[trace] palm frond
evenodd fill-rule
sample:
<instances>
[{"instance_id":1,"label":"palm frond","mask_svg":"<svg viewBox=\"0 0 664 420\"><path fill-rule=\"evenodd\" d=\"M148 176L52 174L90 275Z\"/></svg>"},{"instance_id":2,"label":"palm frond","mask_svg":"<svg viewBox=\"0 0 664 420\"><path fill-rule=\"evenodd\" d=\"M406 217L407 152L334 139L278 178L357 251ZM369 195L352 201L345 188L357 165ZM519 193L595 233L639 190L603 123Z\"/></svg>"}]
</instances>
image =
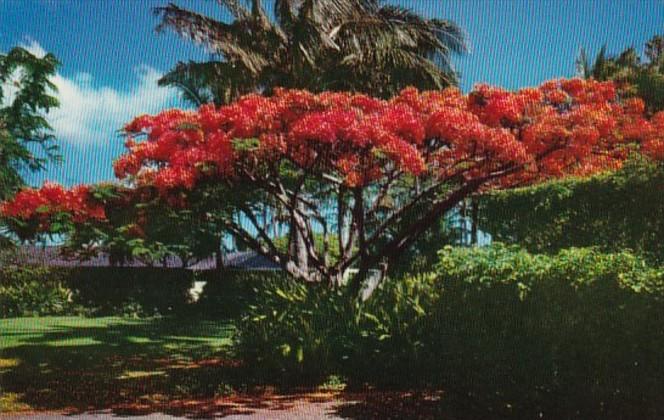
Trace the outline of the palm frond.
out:
<instances>
[{"instance_id":1,"label":"palm frond","mask_svg":"<svg viewBox=\"0 0 664 420\"><path fill-rule=\"evenodd\" d=\"M577 76L581 77L586 79L591 77L592 68L591 68L586 50L582 47L580 50L579 54L575 61L575 67Z\"/></svg>"},{"instance_id":2,"label":"palm frond","mask_svg":"<svg viewBox=\"0 0 664 420\"><path fill-rule=\"evenodd\" d=\"M158 30L169 28L221 54L224 62L232 63L252 77L244 80L228 70L226 80L241 84L241 90L253 83L253 88L268 93L276 86L304 88L317 91L324 89L349 89L382 96L388 96L411 84L424 88L440 88L456 82L457 76L451 59L453 55L468 52L465 33L453 22L440 19L426 19L405 8L387 5L378 0L273 0L274 22L269 18L261 0L216 0L236 17L232 23L223 23L170 4L155 11L163 18ZM165 80L185 86L184 80L194 83L197 79L185 77L181 63L179 70ZM208 93L210 86L227 86L222 83L204 83ZM195 93L191 99L200 101L206 98Z\"/></svg>"},{"instance_id":3,"label":"palm frond","mask_svg":"<svg viewBox=\"0 0 664 420\"><path fill-rule=\"evenodd\" d=\"M651 65L655 65L659 64L662 60L664 56L664 35L654 35L651 39L647 41L644 52L649 61Z\"/></svg>"},{"instance_id":4,"label":"palm frond","mask_svg":"<svg viewBox=\"0 0 664 420\"><path fill-rule=\"evenodd\" d=\"M604 80L608 77L608 73L609 59L606 53L606 43L601 48L599 52L596 57L592 67L592 76L597 80Z\"/></svg>"},{"instance_id":5,"label":"palm frond","mask_svg":"<svg viewBox=\"0 0 664 420\"><path fill-rule=\"evenodd\" d=\"M295 13L296 7L295 0L275 0L274 7L274 12L278 23L285 31L289 32L296 17Z\"/></svg>"},{"instance_id":6,"label":"palm frond","mask_svg":"<svg viewBox=\"0 0 664 420\"><path fill-rule=\"evenodd\" d=\"M233 63L215 61L203 62L195 62L191 61L187 63L179 62L174 69L165 74L157 83L161 86L169 86L176 87L181 93L184 99L194 105L199 106L205 103L213 102L218 105L231 102L240 96L255 90L256 80L245 70Z\"/></svg>"},{"instance_id":7,"label":"palm frond","mask_svg":"<svg viewBox=\"0 0 664 420\"><path fill-rule=\"evenodd\" d=\"M431 19L429 22L433 27L436 34L441 43L447 47L452 53L461 54L469 52L469 45L468 36L462 28L455 23L449 20Z\"/></svg>"},{"instance_id":8,"label":"palm frond","mask_svg":"<svg viewBox=\"0 0 664 420\"><path fill-rule=\"evenodd\" d=\"M214 52L223 54L226 59L232 61L240 61L248 71L257 74L268 64L268 59L259 51L252 48L251 41L247 35L252 33L250 23L243 20L237 20L232 24L226 24L197 13L188 10L182 9L171 3L167 6L154 9L155 14L161 17L162 21L157 27L157 31L162 31L168 28L172 29L180 35L201 44L205 45Z\"/></svg>"},{"instance_id":9,"label":"palm frond","mask_svg":"<svg viewBox=\"0 0 664 420\"><path fill-rule=\"evenodd\" d=\"M243 6L242 6L238 0L216 0L218 4L226 9L237 19L247 19L250 15L247 9Z\"/></svg>"},{"instance_id":10,"label":"palm frond","mask_svg":"<svg viewBox=\"0 0 664 420\"><path fill-rule=\"evenodd\" d=\"M640 62L640 58L634 47L630 47L622 52L620 54L615 60L617 65L621 67L635 68L639 66Z\"/></svg>"}]
</instances>

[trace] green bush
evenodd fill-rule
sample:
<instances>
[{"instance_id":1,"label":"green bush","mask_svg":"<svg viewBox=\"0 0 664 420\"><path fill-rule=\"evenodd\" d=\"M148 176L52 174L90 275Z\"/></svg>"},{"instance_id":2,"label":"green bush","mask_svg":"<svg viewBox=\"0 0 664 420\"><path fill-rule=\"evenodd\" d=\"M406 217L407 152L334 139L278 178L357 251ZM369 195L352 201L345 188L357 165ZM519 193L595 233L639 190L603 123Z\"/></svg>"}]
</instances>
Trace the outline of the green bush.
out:
<instances>
[{"instance_id":1,"label":"green bush","mask_svg":"<svg viewBox=\"0 0 664 420\"><path fill-rule=\"evenodd\" d=\"M120 316L148 316L174 314L185 309L190 301L189 290L192 286L193 273L185 269L105 267L86 268L82 267L71 270L66 283L74 292L74 300L88 309L91 314L97 316L115 315Z\"/></svg>"},{"instance_id":2,"label":"green bush","mask_svg":"<svg viewBox=\"0 0 664 420\"><path fill-rule=\"evenodd\" d=\"M61 270L55 270L43 267L24 267L13 265L1 265L0 270L0 317L7 317L74 314L80 311L80 307L73 302L73 292L66 284L66 273Z\"/></svg>"},{"instance_id":3,"label":"green bush","mask_svg":"<svg viewBox=\"0 0 664 420\"><path fill-rule=\"evenodd\" d=\"M516 248L499 245L488 248L444 248L434 273L385 282L360 310L354 310L343 295L325 289L290 282L266 284L239 327L241 352L250 365L268 374L286 375L292 383L323 380L329 374L339 374L350 383L402 387L435 387L491 409L494 417L538 418L544 412L547 418L664 418L664 338L664 271L649 267L641 259L627 252L607 254L591 249L570 249L553 256L533 255Z\"/></svg>"},{"instance_id":4,"label":"green bush","mask_svg":"<svg viewBox=\"0 0 664 420\"><path fill-rule=\"evenodd\" d=\"M99 268L73 268L18 265L12 262L0 264L0 317L78 314L97 316L151 316L177 313L189 308L189 292L192 282L192 272L187 270L147 268L133 269L119 267Z\"/></svg>"},{"instance_id":5,"label":"green bush","mask_svg":"<svg viewBox=\"0 0 664 420\"><path fill-rule=\"evenodd\" d=\"M554 254L563 249L574 247L589 247L596 246L607 252L619 252L625 249L630 249L659 264L664 263L664 193L664 166L642 158L633 158L619 171L600 174L586 179L567 178L529 187L493 192L480 197L479 229L492 235L493 239L501 242L517 244L532 252Z\"/></svg>"},{"instance_id":6,"label":"green bush","mask_svg":"<svg viewBox=\"0 0 664 420\"><path fill-rule=\"evenodd\" d=\"M257 291L264 284L285 279L286 275L282 270L261 270L249 271L228 269L221 272L213 270L195 273L195 281L207 281L195 308L202 314L212 316L228 318L239 318L251 303L255 302Z\"/></svg>"},{"instance_id":7,"label":"green bush","mask_svg":"<svg viewBox=\"0 0 664 420\"><path fill-rule=\"evenodd\" d=\"M532 255L514 248L498 246L493 248L444 250L437 271L443 290L443 298L431 313L432 325L439 329L427 340L433 348L445 349L430 364L438 365L446 383L479 395L500 395L500 401L508 401L513 409L533 409L550 414L562 409L561 417L579 410L581 418L616 413L640 413L647 418L659 418L663 397L660 391L664 386L664 335L661 325L664 313L664 271L650 268L640 259L627 252L606 254L590 249L569 249L552 256Z\"/></svg>"},{"instance_id":8,"label":"green bush","mask_svg":"<svg viewBox=\"0 0 664 420\"><path fill-rule=\"evenodd\" d=\"M255 368L252 376L265 381L276 381L282 386L305 385L320 383L329 375L339 370L340 363L344 358L344 349L353 344L352 340L348 342L352 314L347 301L340 293L317 284L306 284L284 278L256 285L253 299L238 324L237 351L245 360L247 366Z\"/></svg>"}]
</instances>

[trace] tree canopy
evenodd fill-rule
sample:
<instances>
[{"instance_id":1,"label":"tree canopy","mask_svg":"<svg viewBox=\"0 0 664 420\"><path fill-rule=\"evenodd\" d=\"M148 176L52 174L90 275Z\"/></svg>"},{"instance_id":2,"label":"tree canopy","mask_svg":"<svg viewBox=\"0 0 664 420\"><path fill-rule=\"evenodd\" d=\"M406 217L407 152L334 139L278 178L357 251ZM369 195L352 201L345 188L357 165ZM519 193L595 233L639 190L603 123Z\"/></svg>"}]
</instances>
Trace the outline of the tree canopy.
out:
<instances>
[{"instance_id":1,"label":"tree canopy","mask_svg":"<svg viewBox=\"0 0 664 420\"><path fill-rule=\"evenodd\" d=\"M43 169L47 160L58 158L56 145L45 115L50 109L58 106L58 100L52 95L57 89L49 79L55 72L58 65L56 58L50 53L40 59L23 48L15 47L6 54L0 54L0 198L7 198L23 185L23 171L37 171Z\"/></svg>"},{"instance_id":2,"label":"tree canopy","mask_svg":"<svg viewBox=\"0 0 664 420\"><path fill-rule=\"evenodd\" d=\"M169 29L206 47L214 56L207 62L180 62L158 82L179 88L185 98L197 105L210 102L218 104L228 103L247 93L260 92L271 94L276 87L306 89L313 92L331 90L360 92L384 98L390 97L410 85L423 89L440 89L456 82L456 73L451 62L451 55L463 53L467 50L465 35L454 22L438 19L427 19L402 7L381 4L378 0L274 0L267 12L261 0L252 0L249 8L237 0L218 0L219 6L233 17L229 24L171 4L154 10L161 19L158 31Z\"/></svg>"},{"instance_id":3,"label":"tree canopy","mask_svg":"<svg viewBox=\"0 0 664 420\"><path fill-rule=\"evenodd\" d=\"M649 111L654 112L664 110L664 35L656 35L647 41L644 47L644 57L640 56L634 47L630 47L614 56L608 54L604 45L592 62L583 48L576 62L578 74L583 77L603 81L610 80L615 81L621 94L625 96L637 96L643 99Z\"/></svg>"},{"instance_id":4,"label":"tree canopy","mask_svg":"<svg viewBox=\"0 0 664 420\"><path fill-rule=\"evenodd\" d=\"M480 198L482 203L479 222L483 230L489 232L496 240L517 243L534 252L556 252L562 248L578 246L596 246L609 251L630 248L658 261L664 260L664 251L661 245L662 226L660 221L663 205L661 197L662 167L634 157L627 166L615 173L603 174L587 179L573 179L560 180L528 188L489 194ZM612 80L617 86L618 94L624 98L637 96L642 98L647 112L653 113L664 109L664 37L656 35L646 42L643 57L632 46L615 55L608 54L606 46L602 47L592 62L583 49L577 61L579 75L597 80Z\"/></svg>"},{"instance_id":5,"label":"tree canopy","mask_svg":"<svg viewBox=\"0 0 664 420\"><path fill-rule=\"evenodd\" d=\"M654 159L664 159L664 112L647 118L641 99L617 100L613 83L575 79L549 81L540 86L512 92L482 84L467 96L453 88L440 91L405 90L389 101L358 94L277 90L273 96L249 95L227 106L206 105L195 111L169 110L156 115L141 115L125 127L127 152L113 164L122 187L81 186L70 190L48 183L41 189L26 189L2 205L2 213L13 220L13 227L25 237L53 231L55 221L59 232L76 234L108 224L110 215L124 208L139 212L156 199L162 207L190 210L200 223L216 223L234 234L251 248L273 260L296 278L338 284L348 267L359 268L355 289L369 270L391 263L446 212L470 195L482 191L511 188L572 175L583 176L620 167L630 154L638 151ZM281 213L290 240L288 250L277 247L264 214ZM131 220L136 238L144 236L145 215ZM331 235L335 234L338 258L330 259Z\"/></svg>"}]
</instances>

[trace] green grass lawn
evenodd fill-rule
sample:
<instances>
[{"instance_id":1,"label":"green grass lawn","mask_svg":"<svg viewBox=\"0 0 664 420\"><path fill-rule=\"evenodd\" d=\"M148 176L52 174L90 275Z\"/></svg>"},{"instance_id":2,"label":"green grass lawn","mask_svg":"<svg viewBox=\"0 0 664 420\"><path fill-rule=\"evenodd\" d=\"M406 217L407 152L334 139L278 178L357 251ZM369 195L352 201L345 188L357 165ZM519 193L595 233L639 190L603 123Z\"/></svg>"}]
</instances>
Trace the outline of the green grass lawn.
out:
<instances>
[{"instance_id":1,"label":"green grass lawn","mask_svg":"<svg viewBox=\"0 0 664 420\"><path fill-rule=\"evenodd\" d=\"M111 406L138 406L166 400L212 396L228 391L237 380L237 362L233 359L232 346L233 325L228 322L177 318L129 319L111 317L99 318L66 317L0 319L0 412L27 410L62 410L75 411L101 409Z\"/></svg>"}]
</instances>

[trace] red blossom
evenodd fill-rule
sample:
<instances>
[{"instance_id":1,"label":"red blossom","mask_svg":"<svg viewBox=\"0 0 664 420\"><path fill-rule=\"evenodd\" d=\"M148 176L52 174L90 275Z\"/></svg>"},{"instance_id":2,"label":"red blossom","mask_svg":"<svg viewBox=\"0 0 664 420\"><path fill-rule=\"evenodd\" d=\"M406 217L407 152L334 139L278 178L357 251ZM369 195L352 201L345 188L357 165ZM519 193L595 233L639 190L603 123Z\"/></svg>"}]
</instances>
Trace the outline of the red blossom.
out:
<instances>
[{"instance_id":1,"label":"red blossom","mask_svg":"<svg viewBox=\"0 0 664 420\"><path fill-rule=\"evenodd\" d=\"M12 200L4 202L0 207L0 212L3 216L26 220L35 219L44 227L48 227L50 218L56 214L63 213L70 214L74 223L81 223L91 220L104 220L106 216L103 205L92 198L89 187L81 185L68 190L59 185L47 182L41 189L28 188L18 192Z\"/></svg>"},{"instance_id":2,"label":"red blossom","mask_svg":"<svg viewBox=\"0 0 664 420\"><path fill-rule=\"evenodd\" d=\"M140 116L125 127L133 135L147 134L148 141L136 143L133 139L127 143L127 153L115 162L116 175L122 179L133 177L139 184L155 186L165 193L174 189L193 189L200 180L211 176L228 177L237 175L237 165L247 165L246 152L240 157L233 147L234 139L257 138L259 147L247 153L255 153L254 165L286 158L308 170L335 171L344 179L365 183L380 179L380 173L390 161L405 172L417 175L427 172L442 176L452 173L459 162L475 162L478 166L468 173L479 175L500 165L532 163L521 178L531 180L534 172L541 178L574 173L576 167L603 169L604 165L593 156L600 150L614 153L621 144L632 143L643 146L643 151L653 157L661 157L662 123L655 127L654 120L664 118L656 115L651 122L643 116L643 102L637 98L617 103L613 83L578 79L545 81L539 88L528 88L513 92L480 84L466 97L458 89L424 92L409 87L389 102L351 93L326 92L317 95L305 91L277 89L274 96L247 95L231 105L217 107L205 105L196 112L172 110L153 116ZM362 159L363 165L338 164L352 155ZM160 168L153 174L145 175L146 168ZM431 150L431 140L435 143L440 150Z\"/></svg>"},{"instance_id":3,"label":"red blossom","mask_svg":"<svg viewBox=\"0 0 664 420\"><path fill-rule=\"evenodd\" d=\"M139 189L156 189L171 205L184 206L186 193L205 181L243 182L250 177L261 176L262 170L287 161L315 175L333 174L352 188L378 182L394 170L417 176L446 177L460 175L467 180L483 177L502 169L510 169L483 188L504 188L569 175L586 175L620 166L631 151L638 150L655 159L664 159L664 112L647 119L641 99L618 100L613 83L578 79L545 81L541 86L513 92L480 84L467 96L456 89L422 92L410 87L390 100L382 100L359 94L332 92L316 94L300 90L277 89L273 96L248 95L227 106L204 105L196 111L168 110L152 116L142 115L125 126L127 134L126 151L114 164L115 175L122 180L129 180ZM84 187L68 190L48 183L41 190L25 189L1 207L4 216L38 220L46 229L50 216L59 212L70 212L75 222L104 219L104 208L90 198L89 190Z\"/></svg>"}]
</instances>

